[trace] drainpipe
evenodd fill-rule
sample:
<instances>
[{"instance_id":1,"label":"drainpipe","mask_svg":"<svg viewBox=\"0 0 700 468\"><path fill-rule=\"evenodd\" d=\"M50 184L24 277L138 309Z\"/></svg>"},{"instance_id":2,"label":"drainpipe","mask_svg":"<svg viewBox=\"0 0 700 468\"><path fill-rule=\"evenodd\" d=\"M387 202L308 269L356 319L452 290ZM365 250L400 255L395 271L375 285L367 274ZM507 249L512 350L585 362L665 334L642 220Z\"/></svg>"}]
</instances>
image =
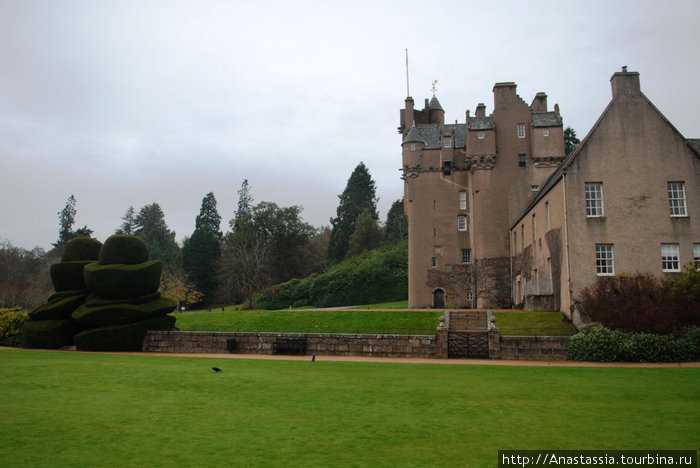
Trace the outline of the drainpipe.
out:
<instances>
[{"instance_id":1,"label":"drainpipe","mask_svg":"<svg viewBox=\"0 0 700 468\"><path fill-rule=\"evenodd\" d=\"M567 195L565 173L563 173L562 176L563 196L564 208L564 232L565 242L564 240L565 248L565 257L567 265L567 288L569 292L569 298L570 306L573 302L571 286L571 267L569 246L568 225L568 218Z\"/></svg>"}]
</instances>

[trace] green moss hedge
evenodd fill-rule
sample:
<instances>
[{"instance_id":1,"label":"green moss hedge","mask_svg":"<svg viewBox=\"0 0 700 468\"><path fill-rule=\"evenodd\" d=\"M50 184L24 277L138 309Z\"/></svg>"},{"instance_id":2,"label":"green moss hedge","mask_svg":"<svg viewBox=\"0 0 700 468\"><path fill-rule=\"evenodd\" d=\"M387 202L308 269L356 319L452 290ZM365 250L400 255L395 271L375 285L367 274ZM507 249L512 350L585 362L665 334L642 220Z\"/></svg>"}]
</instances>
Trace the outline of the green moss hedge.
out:
<instances>
[{"instance_id":1,"label":"green moss hedge","mask_svg":"<svg viewBox=\"0 0 700 468\"><path fill-rule=\"evenodd\" d=\"M141 351L144 339L148 330L170 330L174 325L175 321L175 317L169 316L163 316L125 325L110 326L83 331L75 335L75 342L77 350L94 351Z\"/></svg>"},{"instance_id":2,"label":"green moss hedge","mask_svg":"<svg viewBox=\"0 0 700 468\"><path fill-rule=\"evenodd\" d=\"M147 262L149 258L149 253L147 245L140 239L134 236L117 234L112 236L107 239L99 252L99 262L101 265L118 264L127 264L132 265Z\"/></svg>"},{"instance_id":3,"label":"green moss hedge","mask_svg":"<svg viewBox=\"0 0 700 468\"><path fill-rule=\"evenodd\" d=\"M155 260L137 264L113 264L103 265L97 262L86 265L84 271L86 284L97 296L107 299L124 299L132 297L146 295L154 292L159 288L162 265L161 261Z\"/></svg>"},{"instance_id":4,"label":"green moss hedge","mask_svg":"<svg viewBox=\"0 0 700 468\"><path fill-rule=\"evenodd\" d=\"M407 241L402 241L349 259L333 267L325 274L315 274L303 279L294 279L288 282L275 285L262 291L254 300L254 307L273 310L306 305L321 307L387 302L405 300L408 296L408 278Z\"/></svg>"},{"instance_id":5,"label":"green moss hedge","mask_svg":"<svg viewBox=\"0 0 700 468\"><path fill-rule=\"evenodd\" d=\"M54 320L70 318L73 311L85 301L87 294L76 295L48 302L34 309L28 313L30 320Z\"/></svg>"},{"instance_id":6,"label":"green moss hedge","mask_svg":"<svg viewBox=\"0 0 700 468\"><path fill-rule=\"evenodd\" d=\"M93 306L85 304L77 308L72 314L72 318L85 328L96 328L108 326L138 322L150 318L164 316L171 312L177 305L176 301L164 297L142 304L135 305L126 303L121 303Z\"/></svg>"},{"instance_id":7,"label":"green moss hedge","mask_svg":"<svg viewBox=\"0 0 700 468\"><path fill-rule=\"evenodd\" d=\"M77 324L70 318L65 320L46 320L34 321L28 320L24 322L22 330L22 340L21 344L23 348L39 348L54 349L73 344L73 338L78 329Z\"/></svg>"},{"instance_id":8,"label":"green moss hedge","mask_svg":"<svg viewBox=\"0 0 700 468\"><path fill-rule=\"evenodd\" d=\"M573 335L567 349L569 359L580 361L613 362L679 362L700 360L700 326L693 326L685 328L680 336L629 332L609 329L600 324L596 323L584 327L580 333Z\"/></svg>"},{"instance_id":9,"label":"green moss hedge","mask_svg":"<svg viewBox=\"0 0 700 468\"><path fill-rule=\"evenodd\" d=\"M86 237L79 237L70 241L66 246L61 258L61 262L85 261L87 260L94 261L98 259L99 252L102 246L101 242L95 239Z\"/></svg>"},{"instance_id":10,"label":"green moss hedge","mask_svg":"<svg viewBox=\"0 0 700 468\"><path fill-rule=\"evenodd\" d=\"M22 328L27 316L25 312L17 308L10 309L0 309L0 346L5 346L16 347L21 344Z\"/></svg>"},{"instance_id":11,"label":"green moss hedge","mask_svg":"<svg viewBox=\"0 0 700 468\"><path fill-rule=\"evenodd\" d=\"M49 270L50 275L54 288L58 292L72 290L79 290L87 288L84 278L84 267L88 264L96 261L94 260L63 262L50 265Z\"/></svg>"},{"instance_id":12,"label":"green moss hedge","mask_svg":"<svg viewBox=\"0 0 700 468\"><path fill-rule=\"evenodd\" d=\"M141 296L117 299L108 299L102 298L94 294L90 294L84 303L89 306L97 306L115 304L131 304L133 305L142 304L160 299L161 295L158 291L153 293Z\"/></svg>"}]
</instances>

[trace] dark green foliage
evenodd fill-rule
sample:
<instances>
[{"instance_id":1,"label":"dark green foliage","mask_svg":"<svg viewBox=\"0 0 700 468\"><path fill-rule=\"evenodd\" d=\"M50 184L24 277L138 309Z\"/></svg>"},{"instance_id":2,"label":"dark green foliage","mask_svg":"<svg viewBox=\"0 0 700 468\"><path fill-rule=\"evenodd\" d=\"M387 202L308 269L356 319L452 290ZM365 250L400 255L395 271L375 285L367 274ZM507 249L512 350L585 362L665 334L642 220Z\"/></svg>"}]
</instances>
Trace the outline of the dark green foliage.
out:
<instances>
[{"instance_id":1,"label":"dark green foliage","mask_svg":"<svg viewBox=\"0 0 700 468\"><path fill-rule=\"evenodd\" d=\"M123 234L132 235L135 233L136 219L136 214L132 205L126 211L124 216L122 218L123 222L121 226L116 230L115 234Z\"/></svg>"},{"instance_id":2,"label":"dark green foliage","mask_svg":"<svg viewBox=\"0 0 700 468\"><path fill-rule=\"evenodd\" d=\"M75 336L75 342L77 350L88 351L141 351L144 339L148 330L166 330L171 329L175 322L175 318L171 316L162 316L124 325L117 325L82 331Z\"/></svg>"},{"instance_id":3,"label":"dark green foliage","mask_svg":"<svg viewBox=\"0 0 700 468\"><path fill-rule=\"evenodd\" d=\"M11 309L0 309L0 346L8 346L15 347L19 346L21 342L22 330L23 325L27 317L27 315L19 309L15 308Z\"/></svg>"},{"instance_id":4,"label":"dark green foliage","mask_svg":"<svg viewBox=\"0 0 700 468\"><path fill-rule=\"evenodd\" d=\"M11 308L18 307L26 309L30 309L42 303L53 290L46 272L48 264L57 260L50 260L48 254L42 249L38 247L32 250L28 250L13 246L11 242L4 240L0 240L0 308ZM53 252L53 256L58 255Z\"/></svg>"},{"instance_id":5,"label":"dark green foliage","mask_svg":"<svg viewBox=\"0 0 700 468\"><path fill-rule=\"evenodd\" d=\"M374 249L380 246L382 239L382 234L377 222L372 216L371 212L367 208L356 218L355 228L349 239L349 246L346 254L346 258L350 258L366 251Z\"/></svg>"},{"instance_id":6,"label":"dark green foliage","mask_svg":"<svg viewBox=\"0 0 700 468\"><path fill-rule=\"evenodd\" d=\"M126 298L112 299L108 299L102 298L94 294L90 294L84 303L89 306L97 306L115 304L131 304L133 305L142 304L160 299L162 293L158 292L154 292L146 295Z\"/></svg>"},{"instance_id":7,"label":"dark green foliage","mask_svg":"<svg viewBox=\"0 0 700 468\"><path fill-rule=\"evenodd\" d=\"M573 336L567 350L568 357L573 360L582 361L611 362L668 362L695 361L700 359L700 327L694 326L683 329L679 337L668 334L634 333L608 329L600 324L596 323L584 327L581 332Z\"/></svg>"},{"instance_id":8,"label":"dark green foliage","mask_svg":"<svg viewBox=\"0 0 700 468\"><path fill-rule=\"evenodd\" d=\"M96 260L89 260L65 262L58 263L50 265L49 270L50 275L54 288L57 292L87 289L84 279L84 267L88 264Z\"/></svg>"},{"instance_id":9,"label":"dark green foliage","mask_svg":"<svg viewBox=\"0 0 700 468\"><path fill-rule=\"evenodd\" d=\"M85 226L75 231L73 230L73 226L77 212L76 205L76 199L72 193L69 197L63 210L57 213L59 216L59 237L56 243L52 244L59 250L63 248L68 242L77 237L90 237L92 231Z\"/></svg>"},{"instance_id":10,"label":"dark green foliage","mask_svg":"<svg viewBox=\"0 0 700 468\"><path fill-rule=\"evenodd\" d=\"M387 215L385 235L384 243L391 244L408 238L408 219L404 211L404 202L402 198L393 203Z\"/></svg>"},{"instance_id":11,"label":"dark green foliage","mask_svg":"<svg viewBox=\"0 0 700 468\"><path fill-rule=\"evenodd\" d=\"M341 195L336 218L331 218L332 229L328 255L328 260L332 263L338 263L345 258L349 248L349 239L355 229L355 224L358 217L365 209L369 210L374 220L378 219L376 207L377 200L376 195L376 187L366 166L362 162L355 168L348 181L346 187Z\"/></svg>"},{"instance_id":12,"label":"dark green foliage","mask_svg":"<svg viewBox=\"0 0 700 468\"><path fill-rule=\"evenodd\" d=\"M132 235L116 234L108 238L99 253L99 263L103 265L114 264L139 264L148 261L149 257L148 247L144 241L139 238Z\"/></svg>"},{"instance_id":13,"label":"dark green foliage","mask_svg":"<svg viewBox=\"0 0 700 468\"><path fill-rule=\"evenodd\" d=\"M86 328L93 328L138 322L149 318L158 317L166 315L176 308L177 302L169 298L162 297L145 303L135 305L127 303L118 303L92 306L84 304L76 309L72 314L72 318L82 326Z\"/></svg>"},{"instance_id":14,"label":"dark green foliage","mask_svg":"<svg viewBox=\"0 0 700 468\"><path fill-rule=\"evenodd\" d=\"M70 318L65 320L46 320L34 321L26 320L23 325L22 332L22 348L37 348L54 349L73 344L73 337L78 330L77 324Z\"/></svg>"},{"instance_id":15,"label":"dark green foliage","mask_svg":"<svg viewBox=\"0 0 700 468\"><path fill-rule=\"evenodd\" d=\"M565 145L565 155L567 156L571 154L579 145L580 141L577 137L574 129L570 127L566 127L563 132Z\"/></svg>"},{"instance_id":16,"label":"dark green foliage","mask_svg":"<svg viewBox=\"0 0 700 468\"><path fill-rule=\"evenodd\" d=\"M84 302L87 296L87 292L86 294L73 295L65 298L61 298L50 301L34 309L27 314L31 320L51 320L66 319L70 318L73 311Z\"/></svg>"},{"instance_id":17,"label":"dark green foliage","mask_svg":"<svg viewBox=\"0 0 700 468\"><path fill-rule=\"evenodd\" d=\"M135 235L144 241L148 247L150 260L161 260L167 268L175 268L181 266L181 254L180 249L175 240L175 231L170 231L165 221L164 213L156 202L143 207L139 212L135 220Z\"/></svg>"},{"instance_id":18,"label":"dark green foliage","mask_svg":"<svg viewBox=\"0 0 700 468\"><path fill-rule=\"evenodd\" d=\"M87 237L79 237L70 241L67 245L61 257L61 262L90 261L97 260L102 244L100 241Z\"/></svg>"},{"instance_id":19,"label":"dark green foliage","mask_svg":"<svg viewBox=\"0 0 700 468\"><path fill-rule=\"evenodd\" d=\"M623 275L598 278L597 282L581 292L581 302L588 316L594 321L599 322L610 328L636 332L643 332L663 334L670 333L679 333L681 329L687 326L700 324L700 299L687 293L686 289L679 290L673 282L642 274L635 275ZM682 288L692 288L686 282ZM692 272L685 278L691 278ZM693 279L688 279L691 285Z\"/></svg>"},{"instance_id":20,"label":"dark green foliage","mask_svg":"<svg viewBox=\"0 0 700 468\"><path fill-rule=\"evenodd\" d=\"M407 298L407 241L396 244L362 254L340 263L323 274L315 274L303 279L296 279L267 288L257 296L254 304L255 308L281 309L293 306L310 305L325 307L396 301Z\"/></svg>"},{"instance_id":21,"label":"dark green foliage","mask_svg":"<svg viewBox=\"0 0 700 468\"><path fill-rule=\"evenodd\" d=\"M130 265L122 264L101 265L97 262L86 265L84 272L87 285L98 296L107 299L116 299L147 295L156 291L159 287L162 268L162 262L158 260L152 260L139 264Z\"/></svg>"}]
</instances>

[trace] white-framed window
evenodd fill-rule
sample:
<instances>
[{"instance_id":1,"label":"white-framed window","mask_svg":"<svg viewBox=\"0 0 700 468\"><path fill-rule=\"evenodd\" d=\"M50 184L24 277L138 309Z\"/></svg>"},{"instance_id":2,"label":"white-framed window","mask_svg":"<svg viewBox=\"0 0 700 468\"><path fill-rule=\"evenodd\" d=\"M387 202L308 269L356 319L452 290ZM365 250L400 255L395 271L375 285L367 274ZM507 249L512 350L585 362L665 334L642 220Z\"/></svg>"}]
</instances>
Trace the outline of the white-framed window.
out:
<instances>
[{"instance_id":1,"label":"white-framed window","mask_svg":"<svg viewBox=\"0 0 700 468\"><path fill-rule=\"evenodd\" d=\"M452 146L452 138L449 136L445 136L443 139L443 146L446 148L448 148Z\"/></svg>"},{"instance_id":2,"label":"white-framed window","mask_svg":"<svg viewBox=\"0 0 700 468\"><path fill-rule=\"evenodd\" d=\"M459 209L462 210L466 210L467 208L467 202L466 191L460 191L459 194Z\"/></svg>"},{"instance_id":3,"label":"white-framed window","mask_svg":"<svg viewBox=\"0 0 700 468\"><path fill-rule=\"evenodd\" d=\"M517 125L517 135L519 139L521 139L525 138L525 124L520 123L518 124Z\"/></svg>"},{"instance_id":4,"label":"white-framed window","mask_svg":"<svg viewBox=\"0 0 700 468\"><path fill-rule=\"evenodd\" d=\"M435 246L433 249L433 256L435 257L437 257L441 256L442 252L442 250L440 246Z\"/></svg>"},{"instance_id":5,"label":"white-framed window","mask_svg":"<svg viewBox=\"0 0 700 468\"><path fill-rule=\"evenodd\" d=\"M461 249L462 257L462 264L471 264L472 262L472 253L471 249Z\"/></svg>"},{"instance_id":6,"label":"white-framed window","mask_svg":"<svg viewBox=\"0 0 700 468\"><path fill-rule=\"evenodd\" d=\"M661 244L662 270L664 272L680 272L679 249L679 244Z\"/></svg>"},{"instance_id":7,"label":"white-framed window","mask_svg":"<svg viewBox=\"0 0 700 468\"><path fill-rule=\"evenodd\" d=\"M536 192L539 190L539 185L531 185L531 191Z\"/></svg>"},{"instance_id":8,"label":"white-framed window","mask_svg":"<svg viewBox=\"0 0 700 468\"><path fill-rule=\"evenodd\" d=\"M599 276L605 276L614 275L614 263L613 244L596 244L596 274Z\"/></svg>"},{"instance_id":9,"label":"white-framed window","mask_svg":"<svg viewBox=\"0 0 700 468\"><path fill-rule=\"evenodd\" d=\"M432 257L431 260L431 267L436 269L437 265L436 257Z\"/></svg>"},{"instance_id":10,"label":"white-framed window","mask_svg":"<svg viewBox=\"0 0 700 468\"><path fill-rule=\"evenodd\" d=\"M585 185L586 217L601 217L604 215L603 204L603 190L602 188L603 184L598 182L585 183Z\"/></svg>"},{"instance_id":11,"label":"white-framed window","mask_svg":"<svg viewBox=\"0 0 700 468\"><path fill-rule=\"evenodd\" d=\"M478 133L477 131L477 135L478 139L484 139L485 137L484 133L483 131L479 131Z\"/></svg>"},{"instance_id":12,"label":"white-framed window","mask_svg":"<svg viewBox=\"0 0 700 468\"><path fill-rule=\"evenodd\" d=\"M468 292L467 291L466 296L467 301L472 301L473 299L473 294L472 292Z\"/></svg>"},{"instance_id":13,"label":"white-framed window","mask_svg":"<svg viewBox=\"0 0 700 468\"><path fill-rule=\"evenodd\" d=\"M461 231L466 231L467 229L467 217L462 215L460 216L458 216L458 230Z\"/></svg>"},{"instance_id":14,"label":"white-framed window","mask_svg":"<svg viewBox=\"0 0 700 468\"><path fill-rule=\"evenodd\" d=\"M543 135L544 137L548 137L549 133L549 129L548 128L544 128L543 131Z\"/></svg>"},{"instance_id":15,"label":"white-framed window","mask_svg":"<svg viewBox=\"0 0 700 468\"><path fill-rule=\"evenodd\" d=\"M700 243L694 243L693 246L693 254L694 264L696 268L696 269L700 269Z\"/></svg>"},{"instance_id":16,"label":"white-framed window","mask_svg":"<svg viewBox=\"0 0 700 468\"><path fill-rule=\"evenodd\" d=\"M687 216L685 195L684 182L668 182L667 187L668 187L668 191L670 214L671 217L683 217Z\"/></svg>"},{"instance_id":17,"label":"white-framed window","mask_svg":"<svg viewBox=\"0 0 700 468\"><path fill-rule=\"evenodd\" d=\"M416 143L411 143L410 146L410 150L413 152L417 151L416 150Z\"/></svg>"}]
</instances>

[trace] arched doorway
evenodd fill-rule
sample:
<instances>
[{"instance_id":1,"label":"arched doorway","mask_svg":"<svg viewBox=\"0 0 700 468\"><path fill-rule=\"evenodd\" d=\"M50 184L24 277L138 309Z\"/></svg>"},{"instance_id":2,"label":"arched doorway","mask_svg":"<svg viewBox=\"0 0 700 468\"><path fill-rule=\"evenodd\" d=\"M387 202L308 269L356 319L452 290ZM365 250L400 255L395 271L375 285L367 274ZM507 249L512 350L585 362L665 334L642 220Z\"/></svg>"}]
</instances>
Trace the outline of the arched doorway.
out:
<instances>
[{"instance_id":1,"label":"arched doorway","mask_svg":"<svg viewBox=\"0 0 700 468\"><path fill-rule=\"evenodd\" d=\"M445 308L445 293L443 289L436 289L433 293L433 308L439 309L441 308Z\"/></svg>"}]
</instances>

